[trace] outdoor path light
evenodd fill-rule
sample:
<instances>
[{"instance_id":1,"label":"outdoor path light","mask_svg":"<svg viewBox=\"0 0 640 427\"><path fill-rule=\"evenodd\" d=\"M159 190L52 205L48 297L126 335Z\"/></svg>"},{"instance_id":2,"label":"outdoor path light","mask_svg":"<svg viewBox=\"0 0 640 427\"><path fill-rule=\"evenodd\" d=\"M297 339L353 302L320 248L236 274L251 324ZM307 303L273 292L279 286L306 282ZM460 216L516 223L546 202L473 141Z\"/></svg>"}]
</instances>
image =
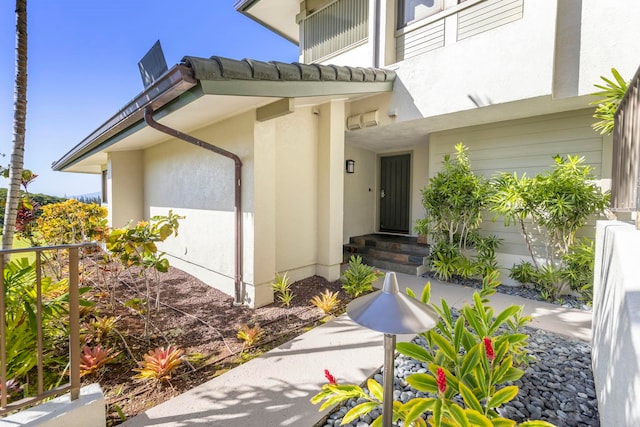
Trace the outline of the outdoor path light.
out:
<instances>
[{"instance_id":1,"label":"outdoor path light","mask_svg":"<svg viewBox=\"0 0 640 427\"><path fill-rule=\"evenodd\" d=\"M416 334L432 329L438 321L438 316L434 309L418 300L400 293L395 272L386 272L382 289L354 300L347 305L347 315L356 323L369 329L384 333L383 413L383 427L392 427L394 376L394 361L396 338L396 334Z\"/></svg>"}]
</instances>

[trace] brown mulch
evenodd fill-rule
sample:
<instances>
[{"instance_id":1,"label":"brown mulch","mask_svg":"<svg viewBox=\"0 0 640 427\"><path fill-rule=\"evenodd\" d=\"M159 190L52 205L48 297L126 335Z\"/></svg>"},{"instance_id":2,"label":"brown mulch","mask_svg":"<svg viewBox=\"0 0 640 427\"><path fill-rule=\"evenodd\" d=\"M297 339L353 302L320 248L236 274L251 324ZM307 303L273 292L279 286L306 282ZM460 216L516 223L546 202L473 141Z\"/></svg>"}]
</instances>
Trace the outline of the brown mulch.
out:
<instances>
[{"instance_id":1,"label":"brown mulch","mask_svg":"<svg viewBox=\"0 0 640 427\"><path fill-rule=\"evenodd\" d=\"M103 339L103 346L115 349L120 352L118 357L95 374L83 376L83 384L99 382L106 396L108 425L115 425L225 372L303 333L325 321L327 316L308 301L326 289L339 292L341 303L333 312L340 314L351 299L342 291L340 281L329 282L317 275L291 284L295 297L288 308L276 303L256 309L233 305L233 298L205 284L187 273L172 267L169 272L161 275L161 303L158 311L152 308L149 343L144 337L144 307L137 303L145 297L144 281L134 274L122 273L115 291L102 278L91 283L91 290L82 296L95 304L85 320L115 316L117 320L116 329L107 339ZM185 350L182 364L169 381L155 382L134 380L136 361L141 361L146 352L157 347L166 347L170 344ZM243 348L243 341L236 337L242 324L259 325L265 334L252 348ZM151 288L152 300L155 304L155 284Z\"/></svg>"}]
</instances>

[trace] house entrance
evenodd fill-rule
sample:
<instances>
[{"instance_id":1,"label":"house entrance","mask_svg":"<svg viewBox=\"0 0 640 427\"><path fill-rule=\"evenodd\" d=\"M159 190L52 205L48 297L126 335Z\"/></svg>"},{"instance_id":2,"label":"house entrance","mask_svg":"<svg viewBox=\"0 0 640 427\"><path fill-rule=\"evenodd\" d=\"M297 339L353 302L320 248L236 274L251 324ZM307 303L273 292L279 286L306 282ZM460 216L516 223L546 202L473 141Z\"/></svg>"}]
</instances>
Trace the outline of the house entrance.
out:
<instances>
[{"instance_id":1,"label":"house entrance","mask_svg":"<svg viewBox=\"0 0 640 427\"><path fill-rule=\"evenodd\" d=\"M379 206L379 230L382 232L391 232L408 234L410 230L409 218L410 198L410 174L411 158L410 154L401 155L387 156L380 158L380 183Z\"/></svg>"}]
</instances>

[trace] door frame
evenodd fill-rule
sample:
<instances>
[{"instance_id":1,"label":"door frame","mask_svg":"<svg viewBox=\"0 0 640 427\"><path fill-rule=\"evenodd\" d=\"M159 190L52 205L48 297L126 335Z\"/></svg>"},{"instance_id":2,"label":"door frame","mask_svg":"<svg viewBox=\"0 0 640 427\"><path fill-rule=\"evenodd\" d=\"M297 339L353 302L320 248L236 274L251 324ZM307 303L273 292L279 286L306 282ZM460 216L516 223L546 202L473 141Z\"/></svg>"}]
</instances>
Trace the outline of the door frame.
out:
<instances>
[{"instance_id":1,"label":"door frame","mask_svg":"<svg viewBox=\"0 0 640 427\"><path fill-rule=\"evenodd\" d=\"M378 153L376 161L376 177L375 188L376 194L374 219L375 231L377 233L384 234L408 236L412 235L414 219L412 213L413 197L414 161L413 150L402 150L404 151ZM380 197L381 165L382 157L388 157L399 156L401 155L408 155L409 157L410 173L408 187L409 196L407 209L409 213L409 228L407 233L403 233L384 231L380 231Z\"/></svg>"}]
</instances>

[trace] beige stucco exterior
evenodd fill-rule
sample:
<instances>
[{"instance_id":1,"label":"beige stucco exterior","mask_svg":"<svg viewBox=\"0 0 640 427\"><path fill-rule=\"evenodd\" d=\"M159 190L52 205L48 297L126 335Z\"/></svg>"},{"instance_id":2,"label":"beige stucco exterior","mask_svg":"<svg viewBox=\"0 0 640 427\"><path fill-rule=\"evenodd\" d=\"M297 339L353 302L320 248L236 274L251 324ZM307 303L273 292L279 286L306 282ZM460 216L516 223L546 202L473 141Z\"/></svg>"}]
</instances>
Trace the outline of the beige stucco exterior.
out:
<instances>
[{"instance_id":1,"label":"beige stucco exterior","mask_svg":"<svg viewBox=\"0 0 640 427\"><path fill-rule=\"evenodd\" d=\"M169 111L159 121L238 155L242 162L243 279L244 301L256 307L274 301L270 285L279 272L295 280L317 274L334 281L339 277L343 245L350 237L379 231L380 163L385 156L404 154L410 155L409 211L411 236L416 219L424 217L420 191L438 170L444 154L452 152L454 144L461 141L471 149L472 166L487 177L500 170L532 175L548 167L553 153L585 155L606 189L611 171L611 140L591 131L591 86L614 65L625 77L633 74L640 56L639 31L634 18L640 15L640 2L623 0L611 3L517 0L444 0L444 10L398 30L395 0L369 0L368 34L366 38L321 59L322 63L366 67L379 66L396 72L392 92L350 94L342 90L332 94L330 81L324 96L284 98L271 85L252 80L233 82L247 93L231 96L209 92ZM110 223L117 226L173 211L183 216L179 235L162 245L173 265L232 295L234 291L234 166L231 160L160 133L142 125L88 160L84 159L73 167L107 170L107 195ZM261 0L250 10L276 30L291 35L291 20L304 24L304 17L332 1L304 1L276 16L269 9L269 0ZM504 238L504 259L511 260L527 254L517 232L488 221L484 230ZM463 32L466 17L476 9L482 18ZM437 43L427 48L420 34L428 28ZM345 174L345 159L355 160L355 174ZM208 91L225 83L208 81ZM509 9L509 16L491 13ZM361 128L346 126L361 123Z\"/></svg>"},{"instance_id":2,"label":"beige stucco exterior","mask_svg":"<svg viewBox=\"0 0 640 427\"><path fill-rule=\"evenodd\" d=\"M292 281L318 274L330 280L337 280L340 274L343 212L344 136L345 101L335 100L315 106L301 107L291 114L261 122L255 120L255 109L190 132L192 136L237 154L242 160L243 271L244 300L253 307L273 302L271 287L276 273L287 274ZM185 217L180 222L179 235L164 242L160 249L169 256L171 264L232 295L234 291L234 165L231 160L180 140L160 134L160 142L145 150L109 152L110 221L116 226L165 214L170 210Z\"/></svg>"}]
</instances>

